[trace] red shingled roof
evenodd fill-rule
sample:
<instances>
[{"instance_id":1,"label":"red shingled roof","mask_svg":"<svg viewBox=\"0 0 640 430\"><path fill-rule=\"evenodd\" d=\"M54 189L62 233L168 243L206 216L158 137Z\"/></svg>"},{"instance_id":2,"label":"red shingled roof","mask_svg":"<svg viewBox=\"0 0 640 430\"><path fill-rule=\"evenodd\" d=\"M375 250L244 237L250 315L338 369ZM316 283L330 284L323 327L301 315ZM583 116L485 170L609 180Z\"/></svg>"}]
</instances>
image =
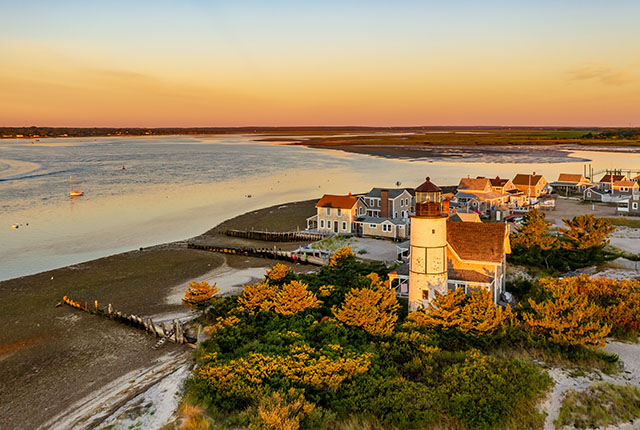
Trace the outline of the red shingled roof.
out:
<instances>
[{"instance_id":1,"label":"red shingled roof","mask_svg":"<svg viewBox=\"0 0 640 430\"><path fill-rule=\"evenodd\" d=\"M501 187L505 186L509 179L504 179L499 177L495 177L497 178L490 179L491 186L496 187Z\"/></svg>"},{"instance_id":2,"label":"red shingled roof","mask_svg":"<svg viewBox=\"0 0 640 430\"><path fill-rule=\"evenodd\" d=\"M415 189L415 192L441 192L442 190L438 186L434 184L430 181L430 177L427 177L425 182Z\"/></svg>"},{"instance_id":3,"label":"red shingled roof","mask_svg":"<svg viewBox=\"0 0 640 430\"><path fill-rule=\"evenodd\" d=\"M491 184L488 178L462 178L459 183L458 190L481 191L485 191L491 188Z\"/></svg>"},{"instance_id":4,"label":"red shingled roof","mask_svg":"<svg viewBox=\"0 0 640 430\"><path fill-rule=\"evenodd\" d=\"M615 174L613 175L613 179L611 178L611 174L607 174L601 178L599 182L603 183L607 183L625 180L626 179L626 175L619 175Z\"/></svg>"},{"instance_id":5,"label":"red shingled roof","mask_svg":"<svg viewBox=\"0 0 640 430\"><path fill-rule=\"evenodd\" d=\"M618 181L614 181L613 186L616 187L632 187L637 184L636 182L628 180L622 180Z\"/></svg>"},{"instance_id":6,"label":"red shingled roof","mask_svg":"<svg viewBox=\"0 0 640 430\"><path fill-rule=\"evenodd\" d=\"M583 176L580 174L574 174L560 173L558 178L558 182L575 183L577 184L584 180Z\"/></svg>"},{"instance_id":7,"label":"red shingled roof","mask_svg":"<svg viewBox=\"0 0 640 430\"><path fill-rule=\"evenodd\" d=\"M331 195L325 194L318 202L315 207L324 207L346 209L351 209L357 202L358 198L354 196Z\"/></svg>"},{"instance_id":8,"label":"red shingled roof","mask_svg":"<svg viewBox=\"0 0 640 430\"><path fill-rule=\"evenodd\" d=\"M535 186L543 177L544 176L540 175L518 174L517 174L513 180L512 182L516 185L527 185Z\"/></svg>"},{"instance_id":9,"label":"red shingled roof","mask_svg":"<svg viewBox=\"0 0 640 430\"><path fill-rule=\"evenodd\" d=\"M459 269L452 269L454 268L448 270L448 279L452 280L456 280L470 282L487 283L491 283L492 279L492 276L478 272L473 270Z\"/></svg>"},{"instance_id":10,"label":"red shingled roof","mask_svg":"<svg viewBox=\"0 0 640 430\"><path fill-rule=\"evenodd\" d=\"M507 225L500 223L478 223L447 221L447 239L448 243L462 260L481 261L486 261L496 263L500 263L505 253L505 238L508 233Z\"/></svg>"}]
</instances>

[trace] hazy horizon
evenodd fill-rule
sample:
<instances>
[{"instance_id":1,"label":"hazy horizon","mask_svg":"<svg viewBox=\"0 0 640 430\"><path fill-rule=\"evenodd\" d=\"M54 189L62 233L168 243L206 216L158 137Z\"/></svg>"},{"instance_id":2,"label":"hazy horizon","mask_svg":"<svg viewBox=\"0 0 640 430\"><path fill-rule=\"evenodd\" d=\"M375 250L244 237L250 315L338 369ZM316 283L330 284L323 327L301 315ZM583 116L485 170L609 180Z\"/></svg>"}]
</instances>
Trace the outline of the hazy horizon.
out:
<instances>
[{"instance_id":1,"label":"hazy horizon","mask_svg":"<svg viewBox=\"0 0 640 430\"><path fill-rule=\"evenodd\" d=\"M480 124L470 125L463 124L457 125L438 124L422 125L370 125L356 124L338 125L334 124L322 125L307 124L293 125L255 125L251 124L230 126L224 125L205 125L183 126L172 125L156 126L148 126L140 125L132 126L110 125L90 125L86 126L68 125L36 125L32 124L18 125L0 125L0 128L28 128L32 127L41 128L99 129L210 129L231 130L236 129L245 132L251 132L250 128L263 129L343 129L347 130L352 129L402 129L419 131L419 129L494 129L498 130L503 129L542 130L559 129L596 129L619 128L636 128L640 127L640 122L638 125L618 126L588 125L500 125L493 124L485 125Z\"/></svg>"}]
</instances>

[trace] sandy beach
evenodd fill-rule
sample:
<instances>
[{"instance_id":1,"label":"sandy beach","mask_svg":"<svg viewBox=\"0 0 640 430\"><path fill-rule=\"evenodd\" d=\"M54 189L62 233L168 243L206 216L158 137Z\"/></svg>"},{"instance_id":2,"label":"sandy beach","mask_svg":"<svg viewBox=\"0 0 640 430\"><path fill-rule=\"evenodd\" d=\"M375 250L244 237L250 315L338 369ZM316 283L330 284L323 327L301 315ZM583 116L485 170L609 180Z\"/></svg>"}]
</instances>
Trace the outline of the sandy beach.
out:
<instances>
[{"instance_id":1,"label":"sandy beach","mask_svg":"<svg viewBox=\"0 0 640 430\"><path fill-rule=\"evenodd\" d=\"M0 429L48 428L93 428L109 421L126 404L135 405L135 399L158 384L174 370L191 364L191 349L169 343L159 350L151 349L157 340L141 331L63 306L55 307L64 294L81 301L98 300L101 305L111 304L115 309L160 321L188 313L180 303L181 296L190 280L205 279L218 283L225 293L235 292L240 285L258 278L273 262L257 258L221 255L187 248L185 242L176 242L112 256L34 275L0 282L0 321L4 327L0 334ZM306 217L313 215L315 200L261 209L232 219L193 239L201 243L232 246L251 246L251 242L219 234L227 229L248 228L256 224L272 231L284 231L304 226ZM262 246L295 247L299 244L271 244L262 242ZM294 270L309 270L311 266L296 266Z\"/></svg>"}]
</instances>

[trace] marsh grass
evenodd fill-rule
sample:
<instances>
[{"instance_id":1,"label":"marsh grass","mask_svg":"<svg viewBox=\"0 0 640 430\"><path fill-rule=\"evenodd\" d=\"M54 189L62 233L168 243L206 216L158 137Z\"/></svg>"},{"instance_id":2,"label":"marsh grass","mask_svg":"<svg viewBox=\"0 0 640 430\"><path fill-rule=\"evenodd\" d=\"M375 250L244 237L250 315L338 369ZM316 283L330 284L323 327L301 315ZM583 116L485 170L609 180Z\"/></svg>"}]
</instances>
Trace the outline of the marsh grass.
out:
<instances>
[{"instance_id":1,"label":"marsh grass","mask_svg":"<svg viewBox=\"0 0 640 430\"><path fill-rule=\"evenodd\" d=\"M416 132L412 134L404 135L373 134L367 135L335 135L310 137L300 136L301 140L300 144L311 146L322 146L326 147L335 146L382 145L420 146L429 145L438 146L443 145L485 145L490 146L513 145L541 145L578 144L588 146L634 146L640 144L640 139L635 138L625 139L614 139L582 138L587 131L551 131L543 132L531 130L479 130L479 133L432 133Z\"/></svg>"},{"instance_id":2,"label":"marsh grass","mask_svg":"<svg viewBox=\"0 0 640 430\"><path fill-rule=\"evenodd\" d=\"M554 423L557 427L570 426L581 429L592 428L600 428L632 421L640 417L640 389L630 385L616 385L609 383L600 383L592 385L588 390L578 392L572 390L568 391L558 416Z\"/></svg>"}]
</instances>

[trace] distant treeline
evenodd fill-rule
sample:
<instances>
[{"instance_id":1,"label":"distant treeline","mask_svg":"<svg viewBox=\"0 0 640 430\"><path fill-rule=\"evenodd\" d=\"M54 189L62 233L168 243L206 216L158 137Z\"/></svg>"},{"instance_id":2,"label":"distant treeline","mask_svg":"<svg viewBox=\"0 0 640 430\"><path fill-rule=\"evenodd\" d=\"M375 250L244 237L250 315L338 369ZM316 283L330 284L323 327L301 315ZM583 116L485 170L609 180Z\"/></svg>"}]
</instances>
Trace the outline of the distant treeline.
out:
<instances>
[{"instance_id":1,"label":"distant treeline","mask_svg":"<svg viewBox=\"0 0 640 430\"><path fill-rule=\"evenodd\" d=\"M595 132L590 132L583 135L583 139L636 139L640 138L640 129L628 128L623 129L616 129L606 130Z\"/></svg>"},{"instance_id":2,"label":"distant treeline","mask_svg":"<svg viewBox=\"0 0 640 430\"><path fill-rule=\"evenodd\" d=\"M491 126L460 126L456 127L446 126L382 127L351 126L337 127L323 127L319 126L299 127L209 127L181 128L86 128L56 127L44 127L30 126L28 127L0 127L0 138L78 137L119 136L172 135L232 134L237 133L285 133L308 132L343 132L356 131L379 132L425 131L432 130L521 130L540 131L561 130L565 131L578 130L593 130L593 128L549 127L513 127Z\"/></svg>"}]
</instances>

